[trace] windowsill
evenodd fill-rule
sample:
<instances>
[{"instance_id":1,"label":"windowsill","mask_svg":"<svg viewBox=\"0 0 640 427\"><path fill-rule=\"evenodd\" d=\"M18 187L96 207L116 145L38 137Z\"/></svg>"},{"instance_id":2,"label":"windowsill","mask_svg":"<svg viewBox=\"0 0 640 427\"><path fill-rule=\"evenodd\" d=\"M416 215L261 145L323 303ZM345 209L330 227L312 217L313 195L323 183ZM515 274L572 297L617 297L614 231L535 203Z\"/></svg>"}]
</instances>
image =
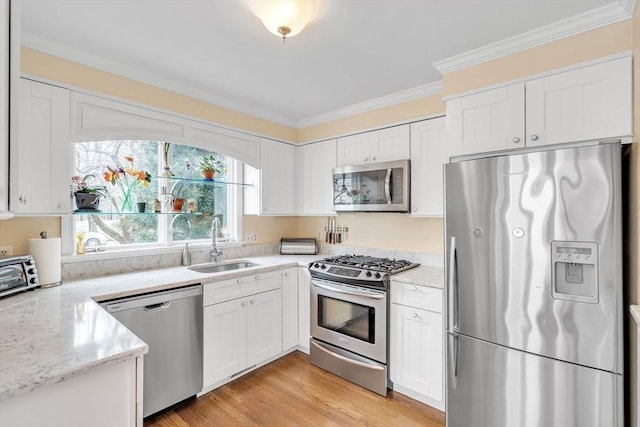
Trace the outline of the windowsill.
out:
<instances>
[{"instance_id":1,"label":"windowsill","mask_svg":"<svg viewBox=\"0 0 640 427\"><path fill-rule=\"evenodd\" d=\"M82 255L66 255L61 257L62 264L74 263L115 259L144 256L159 255L174 253L181 253L184 248L184 244L177 244L170 246L159 246L144 248L135 248L116 250L109 250L94 252L88 252ZM219 249L243 247L245 241L237 242L221 242L216 245ZM210 249L210 243L189 243L189 249L194 250Z\"/></svg>"}]
</instances>

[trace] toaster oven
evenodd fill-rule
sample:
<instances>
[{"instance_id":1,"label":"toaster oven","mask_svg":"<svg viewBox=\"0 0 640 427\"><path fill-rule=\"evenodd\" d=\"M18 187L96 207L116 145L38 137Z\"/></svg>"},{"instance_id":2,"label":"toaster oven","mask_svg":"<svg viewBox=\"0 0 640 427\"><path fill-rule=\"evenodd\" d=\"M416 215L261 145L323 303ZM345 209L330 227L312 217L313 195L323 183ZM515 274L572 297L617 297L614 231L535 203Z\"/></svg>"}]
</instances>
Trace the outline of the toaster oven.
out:
<instances>
[{"instance_id":1,"label":"toaster oven","mask_svg":"<svg viewBox=\"0 0 640 427\"><path fill-rule=\"evenodd\" d=\"M39 286L39 282L37 273L37 269L33 257L29 255L6 258L0 258L0 297L6 296L18 292L26 290L32 290Z\"/></svg>"}]
</instances>

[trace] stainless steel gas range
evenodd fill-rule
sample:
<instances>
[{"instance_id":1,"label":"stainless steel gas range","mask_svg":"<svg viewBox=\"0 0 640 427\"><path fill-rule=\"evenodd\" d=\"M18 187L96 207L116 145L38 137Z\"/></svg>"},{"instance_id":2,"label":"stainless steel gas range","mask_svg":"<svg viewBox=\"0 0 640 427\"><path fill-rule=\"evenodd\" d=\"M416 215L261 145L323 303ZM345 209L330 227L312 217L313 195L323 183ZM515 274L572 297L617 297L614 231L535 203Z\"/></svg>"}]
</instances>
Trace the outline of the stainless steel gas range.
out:
<instances>
[{"instance_id":1,"label":"stainless steel gas range","mask_svg":"<svg viewBox=\"0 0 640 427\"><path fill-rule=\"evenodd\" d=\"M311 363L382 395L387 395L388 379L388 323L389 303L388 292L391 275L419 266L407 261L356 255L343 255L312 262L309 266L311 277L311 324L310 359Z\"/></svg>"}]
</instances>

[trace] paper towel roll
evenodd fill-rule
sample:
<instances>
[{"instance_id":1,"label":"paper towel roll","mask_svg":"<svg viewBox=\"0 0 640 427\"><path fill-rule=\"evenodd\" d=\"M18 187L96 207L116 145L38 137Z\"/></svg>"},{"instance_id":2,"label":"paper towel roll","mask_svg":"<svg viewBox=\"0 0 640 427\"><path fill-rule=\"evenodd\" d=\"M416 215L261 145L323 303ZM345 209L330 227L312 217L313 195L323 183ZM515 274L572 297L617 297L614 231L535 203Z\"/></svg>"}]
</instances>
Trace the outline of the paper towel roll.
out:
<instances>
[{"instance_id":1,"label":"paper towel roll","mask_svg":"<svg viewBox=\"0 0 640 427\"><path fill-rule=\"evenodd\" d=\"M29 253L33 256L38 272L38 277L40 285L44 287L50 286L54 286L61 283L61 238L31 238L28 242Z\"/></svg>"}]
</instances>

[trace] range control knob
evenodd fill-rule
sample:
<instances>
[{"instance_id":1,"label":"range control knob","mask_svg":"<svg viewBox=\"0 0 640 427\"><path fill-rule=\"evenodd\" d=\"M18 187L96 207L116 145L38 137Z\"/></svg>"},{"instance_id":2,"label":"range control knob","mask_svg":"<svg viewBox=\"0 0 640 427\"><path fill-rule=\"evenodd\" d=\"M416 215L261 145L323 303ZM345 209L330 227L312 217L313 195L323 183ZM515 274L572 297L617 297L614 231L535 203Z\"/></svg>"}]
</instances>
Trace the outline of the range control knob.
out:
<instances>
[{"instance_id":1,"label":"range control knob","mask_svg":"<svg viewBox=\"0 0 640 427\"><path fill-rule=\"evenodd\" d=\"M315 263L313 266L316 268L320 267L319 266L319 263Z\"/></svg>"},{"instance_id":2,"label":"range control knob","mask_svg":"<svg viewBox=\"0 0 640 427\"><path fill-rule=\"evenodd\" d=\"M373 274L369 271L367 271L366 274L367 277L371 277L372 275Z\"/></svg>"},{"instance_id":3,"label":"range control knob","mask_svg":"<svg viewBox=\"0 0 640 427\"><path fill-rule=\"evenodd\" d=\"M37 269L33 268L29 268L27 272L29 273L27 274L35 275L37 273Z\"/></svg>"},{"instance_id":4,"label":"range control knob","mask_svg":"<svg viewBox=\"0 0 640 427\"><path fill-rule=\"evenodd\" d=\"M31 278L29 280L30 284L37 284L38 280L36 277Z\"/></svg>"},{"instance_id":5,"label":"range control knob","mask_svg":"<svg viewBox=\"0 0 640 427\"><path fill-rule=\"evenodd\" d=\"M375 274L375 278L378 278L378 280L381 276L379 272L376 272Z\"/></svg>"},{"instance_id":6,"label":"range control knob","mask_svg":"<svg viewBox=\"0 0 640 427\"><path fill-rule=\"evenodd\" d=\"M320 268L322 269L326 269L327 268L325 264L322 264Z\"/></svg>"},{"instance_id":7,"label":"range control knob","mask_svg":"<svg viewBox=\"0 0 640 427\"><path fill-rule=\"evenodd\" d=\"M34 264L33 263L33 259L27 259L25 262L25 264L30 265Z\"/></svg>"}]
</instances>

